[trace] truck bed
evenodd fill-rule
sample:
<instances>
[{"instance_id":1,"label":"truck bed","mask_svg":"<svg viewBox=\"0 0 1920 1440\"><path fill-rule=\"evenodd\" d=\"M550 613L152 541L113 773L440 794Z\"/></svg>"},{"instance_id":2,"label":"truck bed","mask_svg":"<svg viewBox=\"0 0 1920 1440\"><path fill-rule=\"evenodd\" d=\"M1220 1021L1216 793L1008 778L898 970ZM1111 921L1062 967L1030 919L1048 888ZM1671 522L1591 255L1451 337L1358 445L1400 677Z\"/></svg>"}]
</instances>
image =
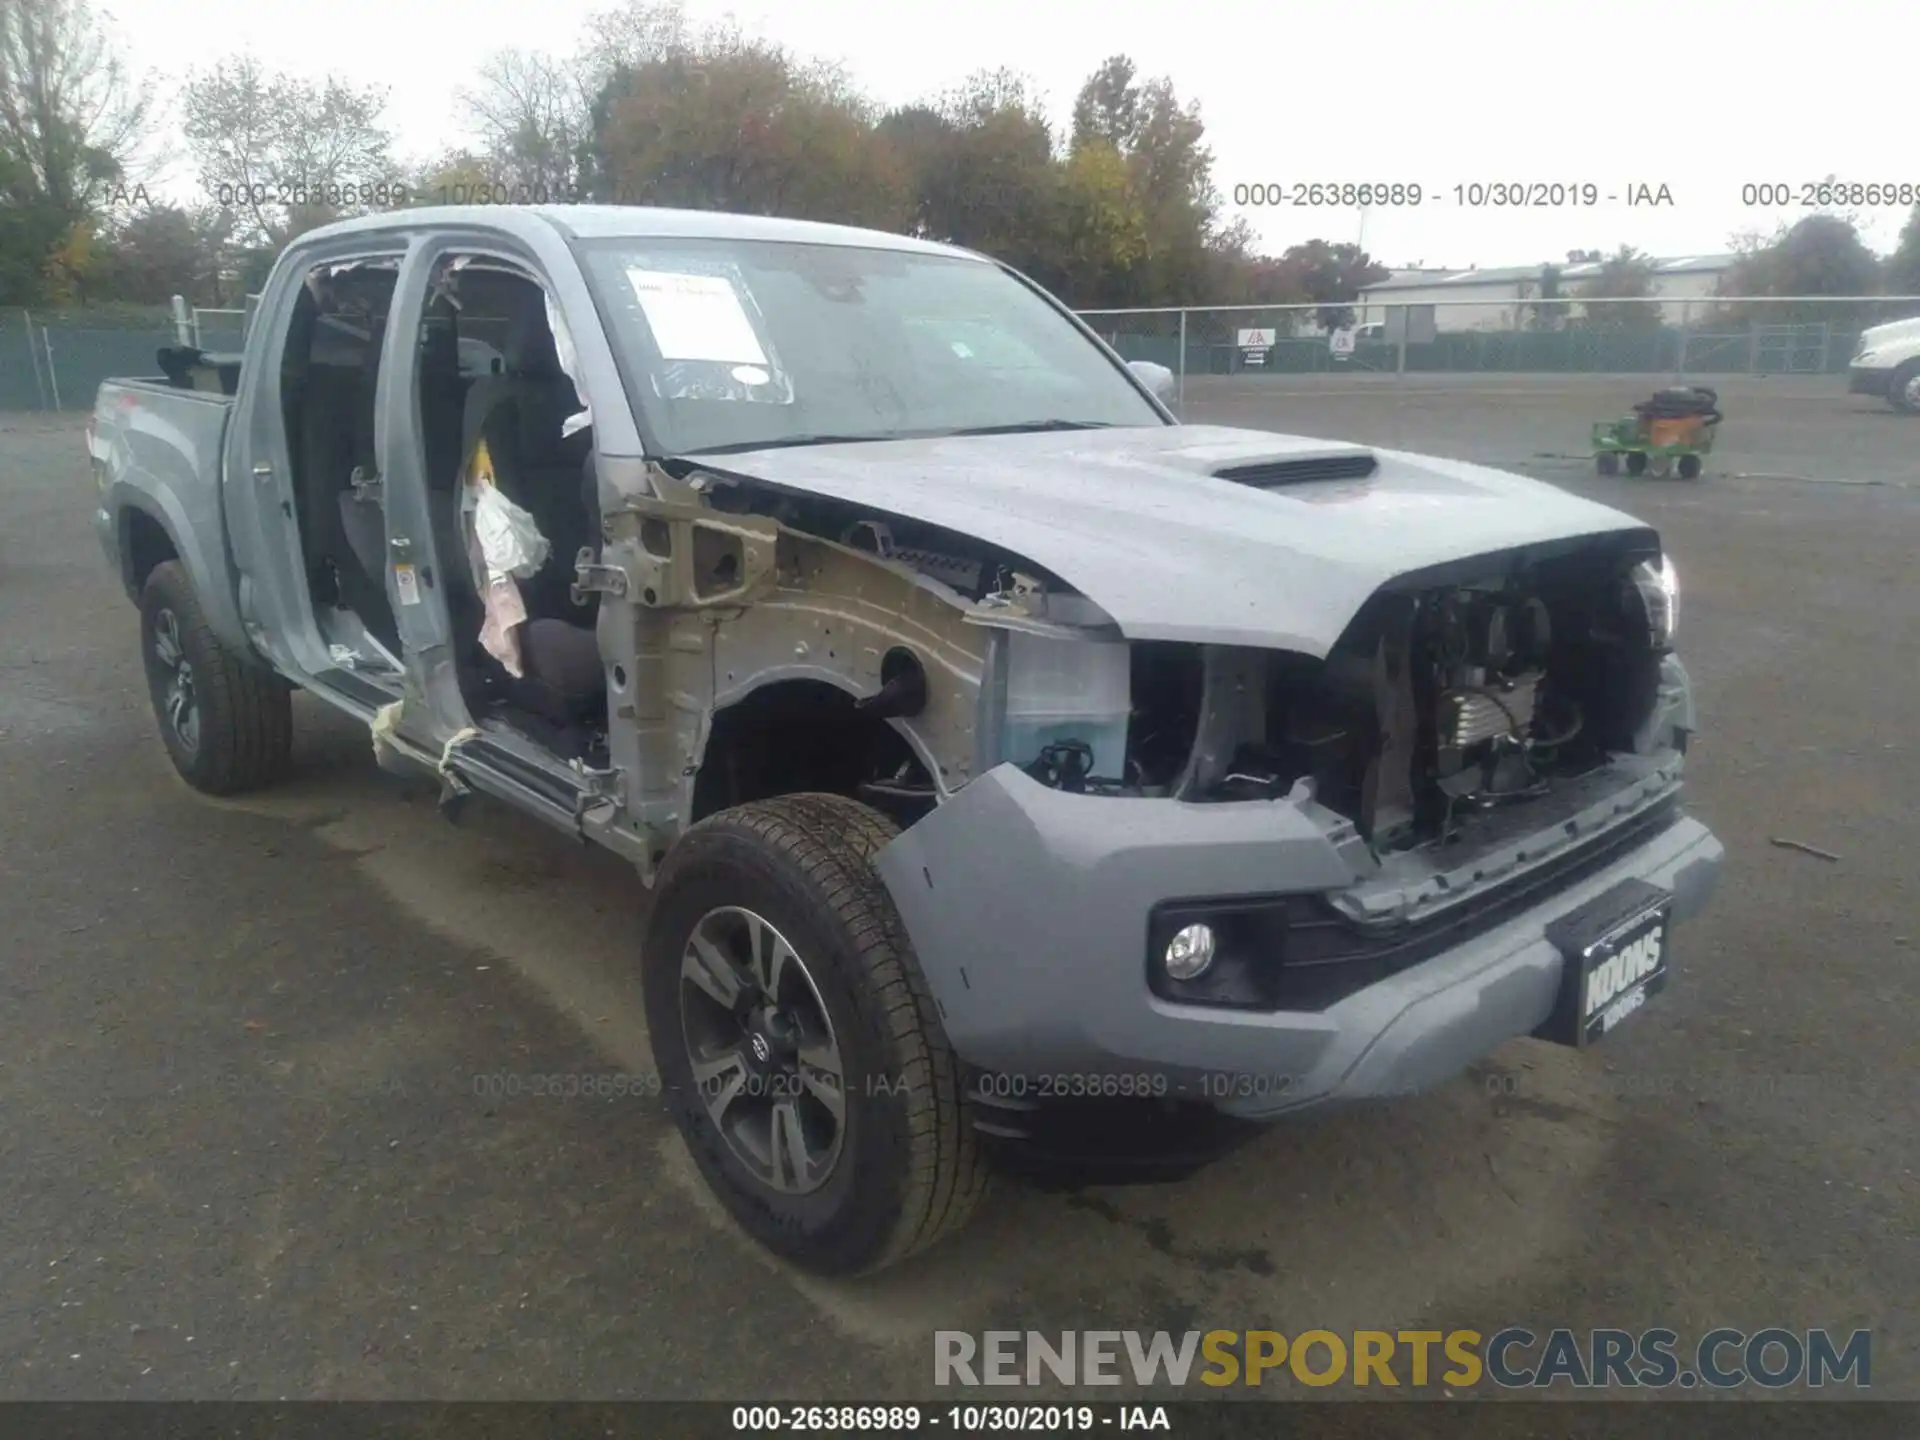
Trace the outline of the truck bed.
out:
<instances>
[{"instance_id":1,"label":"truck bed","mask_svg":"<svg viewBox=\"0 0 1920 1440\"><path fill-rule=\"evenodd\" d=\"M88 441L98 488L96 526L109 558L131 591L134 587L136 550L150 521L188 569L215 631L246 649L227 558L227 531L222 499L223 445L235 401L219 391L179 388L160 376L106 379L99 389Z\"/></svg>"}]
</instances>

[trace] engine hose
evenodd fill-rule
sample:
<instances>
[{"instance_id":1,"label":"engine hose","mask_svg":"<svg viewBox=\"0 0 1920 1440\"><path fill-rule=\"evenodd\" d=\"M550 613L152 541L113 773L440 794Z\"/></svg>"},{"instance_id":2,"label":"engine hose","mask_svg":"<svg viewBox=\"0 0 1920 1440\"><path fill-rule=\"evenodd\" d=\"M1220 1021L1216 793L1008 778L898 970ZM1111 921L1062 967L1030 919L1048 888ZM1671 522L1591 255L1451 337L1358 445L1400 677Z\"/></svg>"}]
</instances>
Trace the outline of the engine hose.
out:
<instances>
[{"instance_id":1,"label":"engine hose","mask_svg":"<svg viewBox=\"0 0 1920 1440\"><path fill-rule=\"evenodd\" d=\"M1529 746L1531 750L1555 749L1569 742L1580 734L1583 728L1584 719L1581 707L1575 702L1567 699L1566 704L1574 712L1571 726L1561 734L1532 740Z\"/></svg>"}]
</instances>

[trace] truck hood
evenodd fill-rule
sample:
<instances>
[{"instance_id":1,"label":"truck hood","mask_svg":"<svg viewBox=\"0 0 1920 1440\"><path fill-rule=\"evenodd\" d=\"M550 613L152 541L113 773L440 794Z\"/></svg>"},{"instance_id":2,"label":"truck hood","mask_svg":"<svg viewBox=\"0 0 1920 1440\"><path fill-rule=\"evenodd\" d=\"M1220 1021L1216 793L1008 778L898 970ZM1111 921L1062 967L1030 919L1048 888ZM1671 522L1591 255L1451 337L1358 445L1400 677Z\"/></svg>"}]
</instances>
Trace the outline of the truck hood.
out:
<instances>
[{"instance_id":1,"label":"truck hood","mask_svg":"<svg viewBox=\"0 0 1920 1440\"><path fill-rule=\"evenodd\" d=\"M1461 462L1246 429L1181 425L800 446L686 460L711 473L743 477L937 525L1022 556L1071 585L1108 613L1128 638L1284 648L1320 657L1330 650L1364 601L1383 584L1410 571L1530 544L1619 531L1654 534L1632 517L1533 480ZM1222 469L1315 461L1289 468L1301 474L1363 463L1370 454L1378 464L1366 478L1245 482L1216 475Z\"/></svg>"}]
</instances>

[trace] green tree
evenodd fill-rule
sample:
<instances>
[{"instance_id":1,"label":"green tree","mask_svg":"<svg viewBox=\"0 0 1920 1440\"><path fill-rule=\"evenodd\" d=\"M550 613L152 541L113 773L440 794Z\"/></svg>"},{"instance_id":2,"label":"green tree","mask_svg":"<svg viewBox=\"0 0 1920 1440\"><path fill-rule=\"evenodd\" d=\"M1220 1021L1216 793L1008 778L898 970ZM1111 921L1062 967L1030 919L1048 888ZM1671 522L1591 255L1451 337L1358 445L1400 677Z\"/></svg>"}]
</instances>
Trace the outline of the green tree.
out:
<instances>
[{"instance_id":1,"label":"green tree","mask_svg":"<svg viewBox=\"0 0 1920 1440\"><path fill-rule=\"evenodd\" d=\"M1218 220L1219 201L1211 182L1212 157L1197 106L1181 104L1169 79L1139 80L1133 60L1121 54L1107 59L1084 84L1074 103L1071 148L1110 147L1125 157L1143 216L1145 243L1136 260L1126 268L1127 284L1114 287L1114 303L1151 303L1155 300L1197 303L1209 298L1207 286L1221 278L1221 257L1245 249L1244 231L1229 236Z\"/></svg>"},{"instance_id":2,"label":"green tree","mask_svg":"<svg viewBox=\"0 0 1920 1440\"><path fill-rule=\"evenodd\" d=\"M1764 242L1748 242L1723 281L1724 292L1732 296L1785 297L1858 296L1878 293L1881 286L1881 265L1850 221L1838 215L1814 214L1781 229ZM1734 316L1764 323L1846 322L1856 318L1859 307L1825 305L1815 302L1740 305L1737 301L1728 307Z\"/></svg>"},{"instance_id":3,"label":"green tree","mask_svg":"<svg viewBox=\"0 0 1920 1440\"><path fill-rule=\"evenodd\" d=\"M1527 308L1527 327L1536 331L1560 330L1570 312L1570 305L1564 298L1566 292L1562 267L1549 263L1543 265L1537 280L1528 285L1523 284L1523 299L1529 290L1533 298Z\"/></svg>"},{"instance_id":4,"label":"green tree","mask_svg":"<svg viewBox=\"0 0 1920 1440\"><path fill-rule=\"evenodd\" d=\"M1662 306L1652 303L1632 303L1653 296L1655 273L1651 259L1630 246L1625 245L1602 262L1599 273L1579 287L1577 294L1587 324L1595 328L1618 330L1655 330L1662 326Z\"/></svg>"},{"instance_id":5,"label":"green tree","mask_svg":"<svg viewBox=\"0 0 1920 1440\"><path fill-rule=\"evenodd\" d=\"M72 297L93 261L96 231L117 189L138 182L157 159L154 94L123 60L109 30L82 0L0 0L0 302L24 305Z\"/></svg>"},{"instance_id":6,"label":"green tree","mask_svg":"<svg viewBox=\"0 0 1920 1440\"><path fill-rule=\"evenodd\" d=\"M1316 304L1315 320L1326 331L1351 327L1355 317L1351 305L1364 289L1387 278L1391 272L1371 259L1357 244L1316 239L1288 248L1277 261L1276 287L1301 301Z\"/></svg>"},{"instance_id":7,"label":"green tree","mask_svg":"<svg viewBox=\"0 0 1920 1440\"><path fill-rule=\"evenodd\" d=\"M1916 205L1902 229L1896 249L1887 260L1884 279L1885 291L1893 294L1920 295L1920 205Z\"/></svg>"},{"instance_id":8,"label":"green tree","mask_svg":"<svg viewBox=\"0 0 1920 1440\"><path fill-rule=\"evenodd\" d=\"M1060 187L1060 230L1055 261L1063 276L1059 292L1071 303L1086 308L1120 305L1131 298L1129 277L1150 252L1149 218L1126 158L1112 145L1089 143L1077 146L1064 164Z\"/></svg>"}]
</instances>

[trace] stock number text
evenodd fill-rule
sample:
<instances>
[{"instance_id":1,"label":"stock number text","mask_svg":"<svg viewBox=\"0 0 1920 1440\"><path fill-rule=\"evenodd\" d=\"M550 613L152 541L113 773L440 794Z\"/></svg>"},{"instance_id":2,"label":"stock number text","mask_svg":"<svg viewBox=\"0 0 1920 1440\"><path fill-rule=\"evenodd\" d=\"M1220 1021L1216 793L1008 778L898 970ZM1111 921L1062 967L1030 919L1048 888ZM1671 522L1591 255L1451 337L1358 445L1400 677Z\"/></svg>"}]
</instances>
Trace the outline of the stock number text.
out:
<instances>
[{"instance_id":1,"label":"stock number text","mask_svg":"<svg viewBox=\"0 0 1920 1440\"><path fill-rule=\"evenodd\" d=\"M217 203L225 207L241 205L260 206L268 205L345 207L349 206L404 207L410 203L415 193L406 184L395 182L278 182L222 183L211 187Z\"/></svg>"},{"instance_id":2,"label":"stock number text","mask_svg":"<svg viewBox=\"0 0 1920 1440\"><path fill-rule=\"evenodd\" d=\"M1233 203L1242 206L1342 207L1417 206L1424 200L1421 184L1397 182L1281 183L1236 184L1232 193Z\"/></svg>"},{"instance_id":3,"label":"stock number text","mask_svg":"<svg viewBox=\"0 0 1920 1440\"><path fill-rule=\"evenodd\" d=\"M1825 180L1821 181L1746 183L1741 188L1741 204L1751 207L1820 207L1834 205L1908 207L1920 202L1920 182L1845 182Z\"/></svg>"}]
</instances>

